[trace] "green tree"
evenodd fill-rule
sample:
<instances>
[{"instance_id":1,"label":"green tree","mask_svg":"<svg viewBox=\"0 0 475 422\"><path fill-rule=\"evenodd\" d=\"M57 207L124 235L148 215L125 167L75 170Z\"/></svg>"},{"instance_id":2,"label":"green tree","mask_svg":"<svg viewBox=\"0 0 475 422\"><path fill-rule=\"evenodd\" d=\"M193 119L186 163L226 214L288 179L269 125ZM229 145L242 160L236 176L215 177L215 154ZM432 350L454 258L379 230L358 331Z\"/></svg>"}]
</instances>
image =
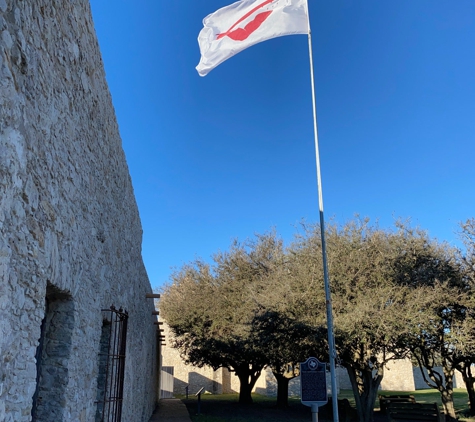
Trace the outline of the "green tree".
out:
<instances>
[{"instance_id":1,"label":"green tree","mask_svg":"<svg viewBox=\"0 0 475 422\"><path fill-rule=\"evenodd\" d=\"M461 267L466 284L472 289L475 285L475 218L472 218L461 224L461 229L460 236L465 248L463 251L459 249L459 258L461 263Z\"/></svg>"},{"instance_id":2,"label":"green tree","mask_svg":"<svg viewBox=\"0 0 475 422\"><path fill-rule=\"evenodd\" d=\"M398 255L394 265L394 269L398 283L402 288L410 289L406 306L409 322L407 328L407 335L403 336L402 342L409 350L418 363L427 384L440 392L445 413L448 420L456 420L453 402L453 386L454 372L462 356L467 337L466 323L468 298L461 273L455 258L455 250L448 245L429 238L424 231L400 226L401 239L405 240L398 245ZM425 367L427 374L423 371ZM439 365L442 369L438 370Z\"/></svg>"},{"instance_id":3,"label":"green tree","mask_svg":"<svg viewBox=\"0 0 475 422\"><path fill-rule=\"evenodd\" d=\"M322 361L329 358L326 346L326 331L322 330L322 326L315 324L316 320L315 316L320 315L322 324L325 323L325 297L320 295L323 290L323 285L320 281L321 277L313 279L301 260L302 254L295 252L294 248L286 248L284 254L277 271L274 275L272 283L266 284L256 296L263 311L256 318L256 328L268 358L268 366L272 371L277 381L277 406L286 408L288 401L288 388L290 380L300 373L299 364L311 356L317 357ZM315 259L321 261L321 255ZM311 301L307 300L309 296L313 297ZM313 307L318 303L319 309ZM307 317L313 315L312 320Z\"/></svg>"},{"instance_id":4,"label":"green tree","mask_svg":"<svg viewBox=\"0 0 475 422\"><path fill-rule=\"evenodd\" d=\"M373 420L373 409L386 364L390 361L405 356L406 350L400 346L399 339L406 328L404 306L406 300L405 293L396 283L392 265L397 253L396 244L401 241L398 233L381 229L365 220L356 219L342 226L328 224L326 228L327 249L334 318L334 333L339 363L346 368L351 382L356 403L359 420L365 422ZM327 327L320 310L325 309L321 260L320 226L306 228L293 246L293 252L298 258L301 273L303 268L306 274L303 278L311 285L311 294L305 294L303 298L307 305L301 307L303 311L302 316L321 331ZM305 284L299 288L305 290Z\"/></svg>"},{"instance_id":5,"label":"green tree","mask_svg":"<svg viewBox=\"0 0 475 422\"><path fill-rule=\"evenodd\" d=\"M229 251L216 254L213 258L214 266L199 261L185 265L172 276L172 283L166 287L161 300L161 310L175 337L174 345L180 352L186 362L199 366L208 365L214 368L224 367L235 373L240 381L239 403L252 403L251 392L264 367L268 362L266 354L262 349L260 340L253 328L252 321L261 308L255 297L266 284L271 283L282 256L282 243L273 232L262 236L258 236L256 240L243 243L234 242Z\"/></svg>"},{"instance_id":6,"label":"green tree","mask_svg":"<svg viewBox=\"0 0 475 422\"><path fill-rule=\"evenodd\" d=\"M458 250L458 261L469 298L469 304L465 321L465 332L472 334L467 336L461 358L456 366L461 373L468 392L470 408L470 414L475 416L475 378L473 368L475 364L475 219L471 218L461 224L461 229L460 236L465 248Z\"/></svg>"},{"instance_id":7,"label":"green tree","mask_svg":"<svg viewBox=\"0 0 475 422\"><path fill-rule=\"evenodd\" d=\"M299 363L304 361L310 356L315 353L316 347L316 332L312 327L292 317L280 312L267 310L256 315L252 323L254 334L259 340L262 349L266 356L267 364L270 368L277 381L277 406L281 408L288 407L288 389L290 380L299 375Z\"/></svg>"},{"instance_id":8,"label":"green tree","mask_svg":"<svg viewBox=\"0 0 475 422\"><path fill-rule=\"evenodd\" d=\"M466 331L466 294L460 288L452 286L447 282L443 283L436 282L433 286L421 286L412 289L414 294L414 303L411 323L408 327L408 335L403 340L410 350L412 355L417 361L423 377L429 387L437 389L440 393L447 420L456 420L456 416L453 401L453 385L455 369L463 362L467 334L472 335Z\"/></svg>"}]
</instances>

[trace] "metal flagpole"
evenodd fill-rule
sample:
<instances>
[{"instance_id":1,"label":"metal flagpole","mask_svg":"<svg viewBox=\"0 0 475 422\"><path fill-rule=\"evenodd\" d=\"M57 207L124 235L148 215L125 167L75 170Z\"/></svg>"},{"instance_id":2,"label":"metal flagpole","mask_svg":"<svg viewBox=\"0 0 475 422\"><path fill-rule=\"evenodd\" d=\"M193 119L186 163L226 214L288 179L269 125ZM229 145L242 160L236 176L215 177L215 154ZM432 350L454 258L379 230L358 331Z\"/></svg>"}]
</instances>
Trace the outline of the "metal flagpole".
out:
<instances>
[{"instance_id":1,"label":"metal flagpole","mask_svg":"<svg viewBox=\"0 0 475 422\"><path fill-rule=\"evenodd\" d=\"M309 12L307 9L308 25L308 32L309 52L312 95L314 134L317 178L320 222L324 279L326 302L327 325L328 331L329 354L331 377L332 403L333 413L333 422L339 422L338 411L337 384L336 383L336 371L335 366L336 354L333 330L333 324L332 305L330 288L327 262L326 249L323 200L321 176L319 152L317 118L313 62L312 45Z\"/></svg>"}]
</instances>

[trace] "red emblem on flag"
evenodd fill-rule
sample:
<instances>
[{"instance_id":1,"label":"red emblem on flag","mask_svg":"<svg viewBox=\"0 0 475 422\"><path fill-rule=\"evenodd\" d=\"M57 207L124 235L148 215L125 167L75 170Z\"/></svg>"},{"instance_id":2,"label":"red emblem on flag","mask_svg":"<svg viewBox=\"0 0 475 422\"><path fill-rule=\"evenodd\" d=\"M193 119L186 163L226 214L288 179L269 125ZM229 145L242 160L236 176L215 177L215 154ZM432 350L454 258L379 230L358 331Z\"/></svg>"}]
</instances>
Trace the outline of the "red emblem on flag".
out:
<instances>
[{"instance_id":1,"label":"red emblem on flag","mask_svg":"<svg viewBox=\"0 0 475 422\"><path fill-rule=\"evenodd\" d=\"M273 11L272 10L260 13L256 15L254 19L245 25L244 28L240 28L234 29L237 25L250 16L255 12L268 4L272 3L275 0L267 0L262 3L247 13L243 16L237 21L225 32L217 35L217 39L220 39L226 36L236 41L243 41L247 39L253 32L257 30Z\"/></svg>"}]
</instances>

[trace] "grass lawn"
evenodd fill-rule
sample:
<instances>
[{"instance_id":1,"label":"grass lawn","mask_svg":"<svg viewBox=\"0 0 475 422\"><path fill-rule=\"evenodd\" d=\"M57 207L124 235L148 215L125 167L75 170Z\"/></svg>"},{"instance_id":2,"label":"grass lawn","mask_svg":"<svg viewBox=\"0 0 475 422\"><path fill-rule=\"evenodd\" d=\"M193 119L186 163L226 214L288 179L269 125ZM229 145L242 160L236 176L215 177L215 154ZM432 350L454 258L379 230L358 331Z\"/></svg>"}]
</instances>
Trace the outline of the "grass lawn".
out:
<instances>
[{"instance_id":1,"label":"grass lawn","mask_svg":"<svg viewBox=\"0 0 475 422\"><path fill-rule=\"evenodd\" d=\"M468 414L468 396L466 390L462 389L454 389L454 405L456 412L458 416L461 421L468 421L475 422L475 417L464 416ZM409 393L414 395L416 402L427 403L432 403L437 402L442 410L440 394L437 390L431 389L429 390L419 390ZM391 391L383 393L387 394L409 394L406 392L400 392Z\"/></svg>"},{"instance_id":2,"label":"grass lawn","mask_svg":"<svg viewBox=\"0 0 475 422\"><path fill-rule=\"evenodd\" d=\"M193 422L307 422L311 420L311 412L309 407L303 406L298 398L289 399L289 408L284 410L275 408L276 398L253 394L253 405L243 406L238 404L238 394L212 395L206 394L201 397L201 414L197 416L197 397L191 396L187 401L184 396L179 396L186 405ZM441 406L440 394L435 390L420 390L412 392L381 391L381 394L414 394L416 402L427 403L437 402ZM462 389L455 389L454 394L454 400L455 408L461 421L475 422L475 418L464 417L468 409L468 397L466 391ZM352 390L341 390L339 398L348 398L351 404L355 406ZM319 422L326 422L322 414L319 414ZM376 409L380 403L376 400Z\"/></svg>"}]
</instances>

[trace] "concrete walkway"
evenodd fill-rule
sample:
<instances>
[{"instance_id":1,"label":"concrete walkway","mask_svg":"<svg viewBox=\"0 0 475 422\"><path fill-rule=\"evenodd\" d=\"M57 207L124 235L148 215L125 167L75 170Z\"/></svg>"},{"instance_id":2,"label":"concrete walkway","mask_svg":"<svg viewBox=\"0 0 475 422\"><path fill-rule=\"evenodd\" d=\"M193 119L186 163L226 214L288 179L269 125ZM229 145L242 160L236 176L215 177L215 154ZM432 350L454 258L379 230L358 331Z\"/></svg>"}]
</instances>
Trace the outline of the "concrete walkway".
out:
<instances>
[{"instance_id":1,"label":"concrete walkway","mask_svg":"<svg viewBox=\"0 0 475 422\"><path fill-rule=\"evenodd\" d=\"M149 422L191 422L189 414L185 406L181 400L177 399L161 399L158 404L157 408L151 418Z\"/></svg>"}]
</instances>

